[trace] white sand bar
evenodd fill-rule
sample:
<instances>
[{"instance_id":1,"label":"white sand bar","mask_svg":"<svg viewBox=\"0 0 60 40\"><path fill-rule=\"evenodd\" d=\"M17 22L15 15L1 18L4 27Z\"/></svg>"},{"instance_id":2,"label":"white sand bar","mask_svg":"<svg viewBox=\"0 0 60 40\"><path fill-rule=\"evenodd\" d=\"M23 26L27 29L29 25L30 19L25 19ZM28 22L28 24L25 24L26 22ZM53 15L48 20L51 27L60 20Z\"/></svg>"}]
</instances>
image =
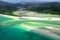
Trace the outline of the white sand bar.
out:
<instances>
[{"instance_id":1,"label":"white sand bar","mask_svg":"<svg viewBox=\"0 0 60 40\"><path fill-rule=\"evenodd\" d=\"M20 20L18 19L24 18L30 20L43 20L54 21L60 21L60 18L51 18L53 17L49 18L49 17L44 18L38 17L18 17L14 16L4 15L0 14L2 16L3 16L15 19L16 20Z\"/></svg>"}]
</instances>

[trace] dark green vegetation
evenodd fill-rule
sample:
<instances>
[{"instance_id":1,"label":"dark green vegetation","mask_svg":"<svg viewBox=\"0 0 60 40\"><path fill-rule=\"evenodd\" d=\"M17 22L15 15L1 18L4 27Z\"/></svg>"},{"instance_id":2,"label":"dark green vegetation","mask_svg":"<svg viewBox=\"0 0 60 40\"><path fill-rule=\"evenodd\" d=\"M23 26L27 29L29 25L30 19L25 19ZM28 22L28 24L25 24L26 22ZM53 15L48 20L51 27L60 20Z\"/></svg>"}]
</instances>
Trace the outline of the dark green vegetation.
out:
<instances>
[{"instance_id":1,"label":"dark green vegetation","mask_svg":"<svg viewBox=\"0 0 60 40\"><path fill-rule=\"evenodd\" d=\"M32 11L40 13L49 14L56 14L60 15L60 2L43 2L31 3L33 2L29 3L24 3L26 4L21 3L17 3L15 4L6 2L0 1L0 13L2 14L13 15L14 10L15 11L18 11L18 8L19 10L20 8L19 12L20 10L21 12L21 8L24 12L25 10L28 11Z\"/></svg>"},{"instance_id":2,"label":"dark green vegetation","mask_svg":"<svg viewBox=\"0 0 60 40\"><path fill-rule=\"evenodd\" d=\"M48 3L43 3L38 5L38 4L34 6L31 6L27 7L28 10L37 12L41 13L45 13L48 14L46 13L55 14L60 14L60 2L46 2Z\"/></svg>"},{"instance_id":3,"label":"dark green vegetation","mask_svg":"<svg viewBox=\"0 0 60 40\"><path fill-rule=\"evenodd\" d=\"M0 6L0 14L2 14L13 15L12 12L15 11L16 8L11 6Z\"/></svg>"}]
</instances>

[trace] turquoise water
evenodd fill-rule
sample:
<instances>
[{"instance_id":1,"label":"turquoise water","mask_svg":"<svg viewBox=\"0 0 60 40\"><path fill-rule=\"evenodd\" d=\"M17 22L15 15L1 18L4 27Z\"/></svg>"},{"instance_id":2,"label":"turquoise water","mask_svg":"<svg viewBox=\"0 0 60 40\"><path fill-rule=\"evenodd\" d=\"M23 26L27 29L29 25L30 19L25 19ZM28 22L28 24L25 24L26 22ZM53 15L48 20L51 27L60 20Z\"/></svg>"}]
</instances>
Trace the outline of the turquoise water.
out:
<instances>
[{"instance_id":1,"label":"turquoise water","mask_svg":"<svg viewBox=\"0 0 60 40\"><path fill-rule=\"evenodd\" d=\"M0 40L58 40L60 39L49 37L51 36L43 35L41 32L40 34L36 33L33 31L26 31L22 29L16 28L11 27L13 28L6 28L2 26L0 28Z\"/></svg>"},{"instance_id":2,"label":"turquoise water","mask_svg":"<svg viewBox=\"0 0 60 40\"><path fill-rule=\"evenodd\" d=\"M8 20L12 20L12 18L5 17L0 15L0 22L3 21Z\"/></svg>"},{"instance_id":3,"label":"turquoise water","mask_svg":"<svg viewBox=\"0 0 60 40\"><path fill-rule=\"evenodd\" d=\"M14 19L1 16L0 17L0 40L60 40L60 38L55 38L44 33L38 32L37 29L42 30L40 29L45 30L46 30L50 32L59 36L60 36L60 31L56 31L53 29L49 29L44 27L47 26L51 26L51 27L60 29L60 21L37 21L39 20L35 21L26 21L18 20L14 20ZM28 27L37 28L35 30L30 28L26 28Z\"/></svg>"}]
</instances>

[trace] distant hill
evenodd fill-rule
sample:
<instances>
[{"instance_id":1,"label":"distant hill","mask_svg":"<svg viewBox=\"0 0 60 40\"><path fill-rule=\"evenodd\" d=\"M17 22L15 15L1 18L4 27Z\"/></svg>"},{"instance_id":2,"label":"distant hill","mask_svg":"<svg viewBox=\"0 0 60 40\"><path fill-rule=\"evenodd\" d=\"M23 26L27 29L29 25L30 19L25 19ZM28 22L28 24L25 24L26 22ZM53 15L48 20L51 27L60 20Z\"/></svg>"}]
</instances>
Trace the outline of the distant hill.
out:
<instances>
[{"instance_id":1,"label":"distant hill","mask_svg":"<svg viewBox=\"0 0 60 40\"><path fill-rule=\"evenodd\" d=\"M26 6L24 7L29 6L39 5L45 2L26 2L14 3L10 3L2 1L0 1L0 6L10 6L21 7Z\"/></svg>"},{"instance_id":2,"label":"distant hill","mask_svg":"<svg viewBox=\"0 0 60 40\"><path fill-rule=\"evenodd\" d=\"M26 2L14 3L10 3L2 1L0 1L0 12L2 13L3 12L7 12L12 10L12 12L22 8L25 8L25 10L33 11L41 13L41 12L46 13L56 14L56 13L59 14L60 14L60 2ZM11 12L10 11L10 13L11 13ZM57 12L58 12L59 13L57 13Z\"/></svg>"},{"instance_id":3,"label":"distant hill","mask_svg":"<svg viewBox=\"0 0 60 40\"><path fill-rule=\"evenodd\" d=\"M12 5L12 3L4 2L5 1L0 1L0 6L8 6Z\"/></svg>"},{"instance_id":4,"label":"distant hill","mask_svg":"<svg viewBox=\"0 0 60 40\"><path fill-rule=\"evenodd\" d=\"M28 10L37 12L42 13L40 12L47 13L56 14L60 14L60 2L45 2L47 3L43 3L38 5L38 4L34 6L30 6L26 8Z\"/></svg>"}]
</instances>

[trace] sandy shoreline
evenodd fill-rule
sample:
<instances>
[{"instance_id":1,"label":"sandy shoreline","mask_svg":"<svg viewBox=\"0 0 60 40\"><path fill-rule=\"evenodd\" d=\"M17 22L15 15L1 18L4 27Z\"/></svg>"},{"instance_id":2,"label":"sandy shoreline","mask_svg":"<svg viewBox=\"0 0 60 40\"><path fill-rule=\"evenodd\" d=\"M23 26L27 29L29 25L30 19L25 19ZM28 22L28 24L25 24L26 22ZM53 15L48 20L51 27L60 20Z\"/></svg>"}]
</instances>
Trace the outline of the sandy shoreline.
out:
<instances>
[{"instance_id":1,"label":"sandy shoreline","mask_svg":"<svg viewBox=\"0 0 60 40\"><path fill-rule=\"evenodd\" d=\"M34 17L18 17L12 16L4 15L0 14L2 16L3 16L15 19L16 20L20 20L18 19L23 18L31 20L43 20L54 21L60 21L60 18L50 18L46 17L46 18Z\"/></svg>"}]
</instances>

